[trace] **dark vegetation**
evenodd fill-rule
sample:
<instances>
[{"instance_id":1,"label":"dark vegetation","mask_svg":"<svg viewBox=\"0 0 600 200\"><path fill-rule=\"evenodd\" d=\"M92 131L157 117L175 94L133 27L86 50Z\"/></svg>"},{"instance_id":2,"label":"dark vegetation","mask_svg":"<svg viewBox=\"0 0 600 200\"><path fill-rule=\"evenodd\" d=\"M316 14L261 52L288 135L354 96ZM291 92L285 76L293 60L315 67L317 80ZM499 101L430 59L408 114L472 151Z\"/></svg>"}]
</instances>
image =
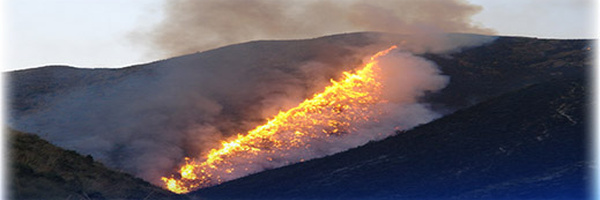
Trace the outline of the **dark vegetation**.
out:
<instances>
[{"instance_id":1,"label":"dark vegetation","mask_svg":"<svg viewBox=\"0 0 600 200\"><path fill-rule=\"evenodd\" d=\"M107 168L100 163L95 161L91 156L83 156L73 151L59 148L41 139L37 136L12 130L6 130L10 144L10 166L9 187L11 199L183 199L178 196L125 173L113 171Z\"/></svg>"},{"instance_id":2,"label":"dark vegetation","mask_svg":"<svg viewBox=\"0 0 600 200\"><path fill-rule=\"evenodd\" d=\"M448 86L438 93L428 95L423 101L430 102L439 110L449 112L466 107L493 97L531 85L553 79L563 79L583 76L592 64L592 60L591 41L587 40L552 40L516 37L499 37L494 42L478 47L447 55L437 55L429 54L424 56L436 63L444 73L450 76L450 82Z\"/></svg>"}]
</instances>

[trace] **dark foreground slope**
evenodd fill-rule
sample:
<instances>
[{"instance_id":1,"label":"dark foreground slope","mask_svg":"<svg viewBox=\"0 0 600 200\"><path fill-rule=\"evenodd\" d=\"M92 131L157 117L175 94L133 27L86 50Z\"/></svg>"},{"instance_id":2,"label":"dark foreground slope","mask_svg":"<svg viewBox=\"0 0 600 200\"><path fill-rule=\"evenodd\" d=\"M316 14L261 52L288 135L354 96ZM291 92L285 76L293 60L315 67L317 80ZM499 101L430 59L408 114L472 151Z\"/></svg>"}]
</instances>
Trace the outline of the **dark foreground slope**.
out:
<instances>
[{"instance_id":1,"label":"dark foreground slope","mask_svg":"<svg viewBox=\"0 0 600 200\"><path fill-rule=\"evenodd\" d=\"M518 199L527 198L558 199L585 198L589 179L590 162L586 158L587 143L585 114L587 89L585 83L580 79L551 80L524 88L457 112L425 125L378 142L372 142L364 146L331 156L257 174L198 191L194 195L210 199L232 198L249 199L350 199L426 199L430 198L489 199Z\"/></svg>"},{"instance_id":2,"label":"dark foreground slope","mask_svg":"<svg viewBox=\"0 0 600 200\"><path fill-rule=\"evenodd\" d=\"M61 149L41 139L37 136L16 131L9 130L10 135L11 173L9 187L12 199L184 199L184 198L152 185L140 179L127 174L110 170L94 160L91 156L84 157L75 152Z\"/></svg>"}]
</instances>

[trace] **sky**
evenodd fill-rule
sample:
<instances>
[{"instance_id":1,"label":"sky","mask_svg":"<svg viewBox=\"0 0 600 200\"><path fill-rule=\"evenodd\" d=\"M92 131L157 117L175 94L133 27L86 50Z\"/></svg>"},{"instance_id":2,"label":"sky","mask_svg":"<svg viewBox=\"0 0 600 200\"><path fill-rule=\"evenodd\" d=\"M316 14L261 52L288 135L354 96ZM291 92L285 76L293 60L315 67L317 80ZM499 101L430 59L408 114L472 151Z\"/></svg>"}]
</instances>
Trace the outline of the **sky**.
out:
<instances>
[{"instance_id":1,"label":"sky","mask_svg":"<svg viewBox=\"0 0 600 200\"><path fill-rule=\"evenodd\" d=\"M131 33L135 31L148 30L162 19L163 15L162 7L166 0L2 0L0 33L2 48L1 55L2 71L7 71L58 64L90 68L116 68L145 63L166 58L146 53L142 44L134 41L140 36ZM484 10L472 17L474 22L497 31L498 35L564 39L583 38L598 38L595 17L597 6L593 6L593 0L466 0L473 4L482 6Z\"/></svg>"}]
</instances>

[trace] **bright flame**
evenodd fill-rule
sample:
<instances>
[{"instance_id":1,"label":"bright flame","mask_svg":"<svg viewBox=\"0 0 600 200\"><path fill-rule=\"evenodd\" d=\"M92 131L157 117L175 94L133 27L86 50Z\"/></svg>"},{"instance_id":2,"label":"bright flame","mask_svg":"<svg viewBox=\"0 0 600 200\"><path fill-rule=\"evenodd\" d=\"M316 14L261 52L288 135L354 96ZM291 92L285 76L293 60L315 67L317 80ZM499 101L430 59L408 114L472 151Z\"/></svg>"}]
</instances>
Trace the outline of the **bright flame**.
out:
<instances>
[{"instance_id":1,"label":"bright flame","mask_svg":"<svg viewBox=\"0 0 600 200\"><path fill-rule=\"evenodd\" d=\"M333 136L338 136L352 132L360 122L373 121L378 113L377 109L371 109L374 104L385 102L381 97L381 86L379 75L380 69L377 65L377 58L385 55L397 47L393 46L385 50L379 52L371 57L369 62L361 69L354 73L344 72L344 80L338 81L331 80L332 85L326 87L324 91L315 95L311 98L306 100L296 107L284 112L280 112L265 124L257 127L247 133L222 142L222 146L218 149L211 149L203 162L199 162L186 158L186 164L181 167L177 176L173 175L169 178L165 177L161 178L164 182L167 189L176 193L187 193L193 190L218 184L224 181L224 176L239 170L250 172L252 163L258 160L265 160L269 162L280 159L290 154L291 150L306 149L310 148L309 142L316 139L323 140ZM291 162L302 162L305 158L300 158L295 161L283 160L287 165Z\"/></svg>"}]
</instances>

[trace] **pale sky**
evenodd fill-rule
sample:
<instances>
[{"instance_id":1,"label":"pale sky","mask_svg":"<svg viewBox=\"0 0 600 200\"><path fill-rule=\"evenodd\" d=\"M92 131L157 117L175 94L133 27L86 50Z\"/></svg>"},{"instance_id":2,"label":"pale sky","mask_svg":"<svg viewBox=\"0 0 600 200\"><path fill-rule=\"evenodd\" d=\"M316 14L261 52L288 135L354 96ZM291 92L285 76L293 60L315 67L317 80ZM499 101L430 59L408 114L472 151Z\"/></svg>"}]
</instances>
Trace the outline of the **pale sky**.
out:
<instances>
[{"instance_id":1,"label":"pale sky","mask_svg":"<svg viewBox=\"0 0 600 200\"><path fill-rule=\"evenodd\" d=\"M61 64L79 67L103 67L114 68L150 62L155 60L166 59L146 55L143 47L131 42L131 31L138 29L148 29L162 18L161 7L166 0L2 0L1 36L2 40L2 71L8 71L54 64ZM598 38L595 17L597 6L593 6L595 0L467 0L473 4L483 6L483 11L472 18L475 22L498 31L498 35L522 36L546 38Z\"/></svg>"}]
</instances>

